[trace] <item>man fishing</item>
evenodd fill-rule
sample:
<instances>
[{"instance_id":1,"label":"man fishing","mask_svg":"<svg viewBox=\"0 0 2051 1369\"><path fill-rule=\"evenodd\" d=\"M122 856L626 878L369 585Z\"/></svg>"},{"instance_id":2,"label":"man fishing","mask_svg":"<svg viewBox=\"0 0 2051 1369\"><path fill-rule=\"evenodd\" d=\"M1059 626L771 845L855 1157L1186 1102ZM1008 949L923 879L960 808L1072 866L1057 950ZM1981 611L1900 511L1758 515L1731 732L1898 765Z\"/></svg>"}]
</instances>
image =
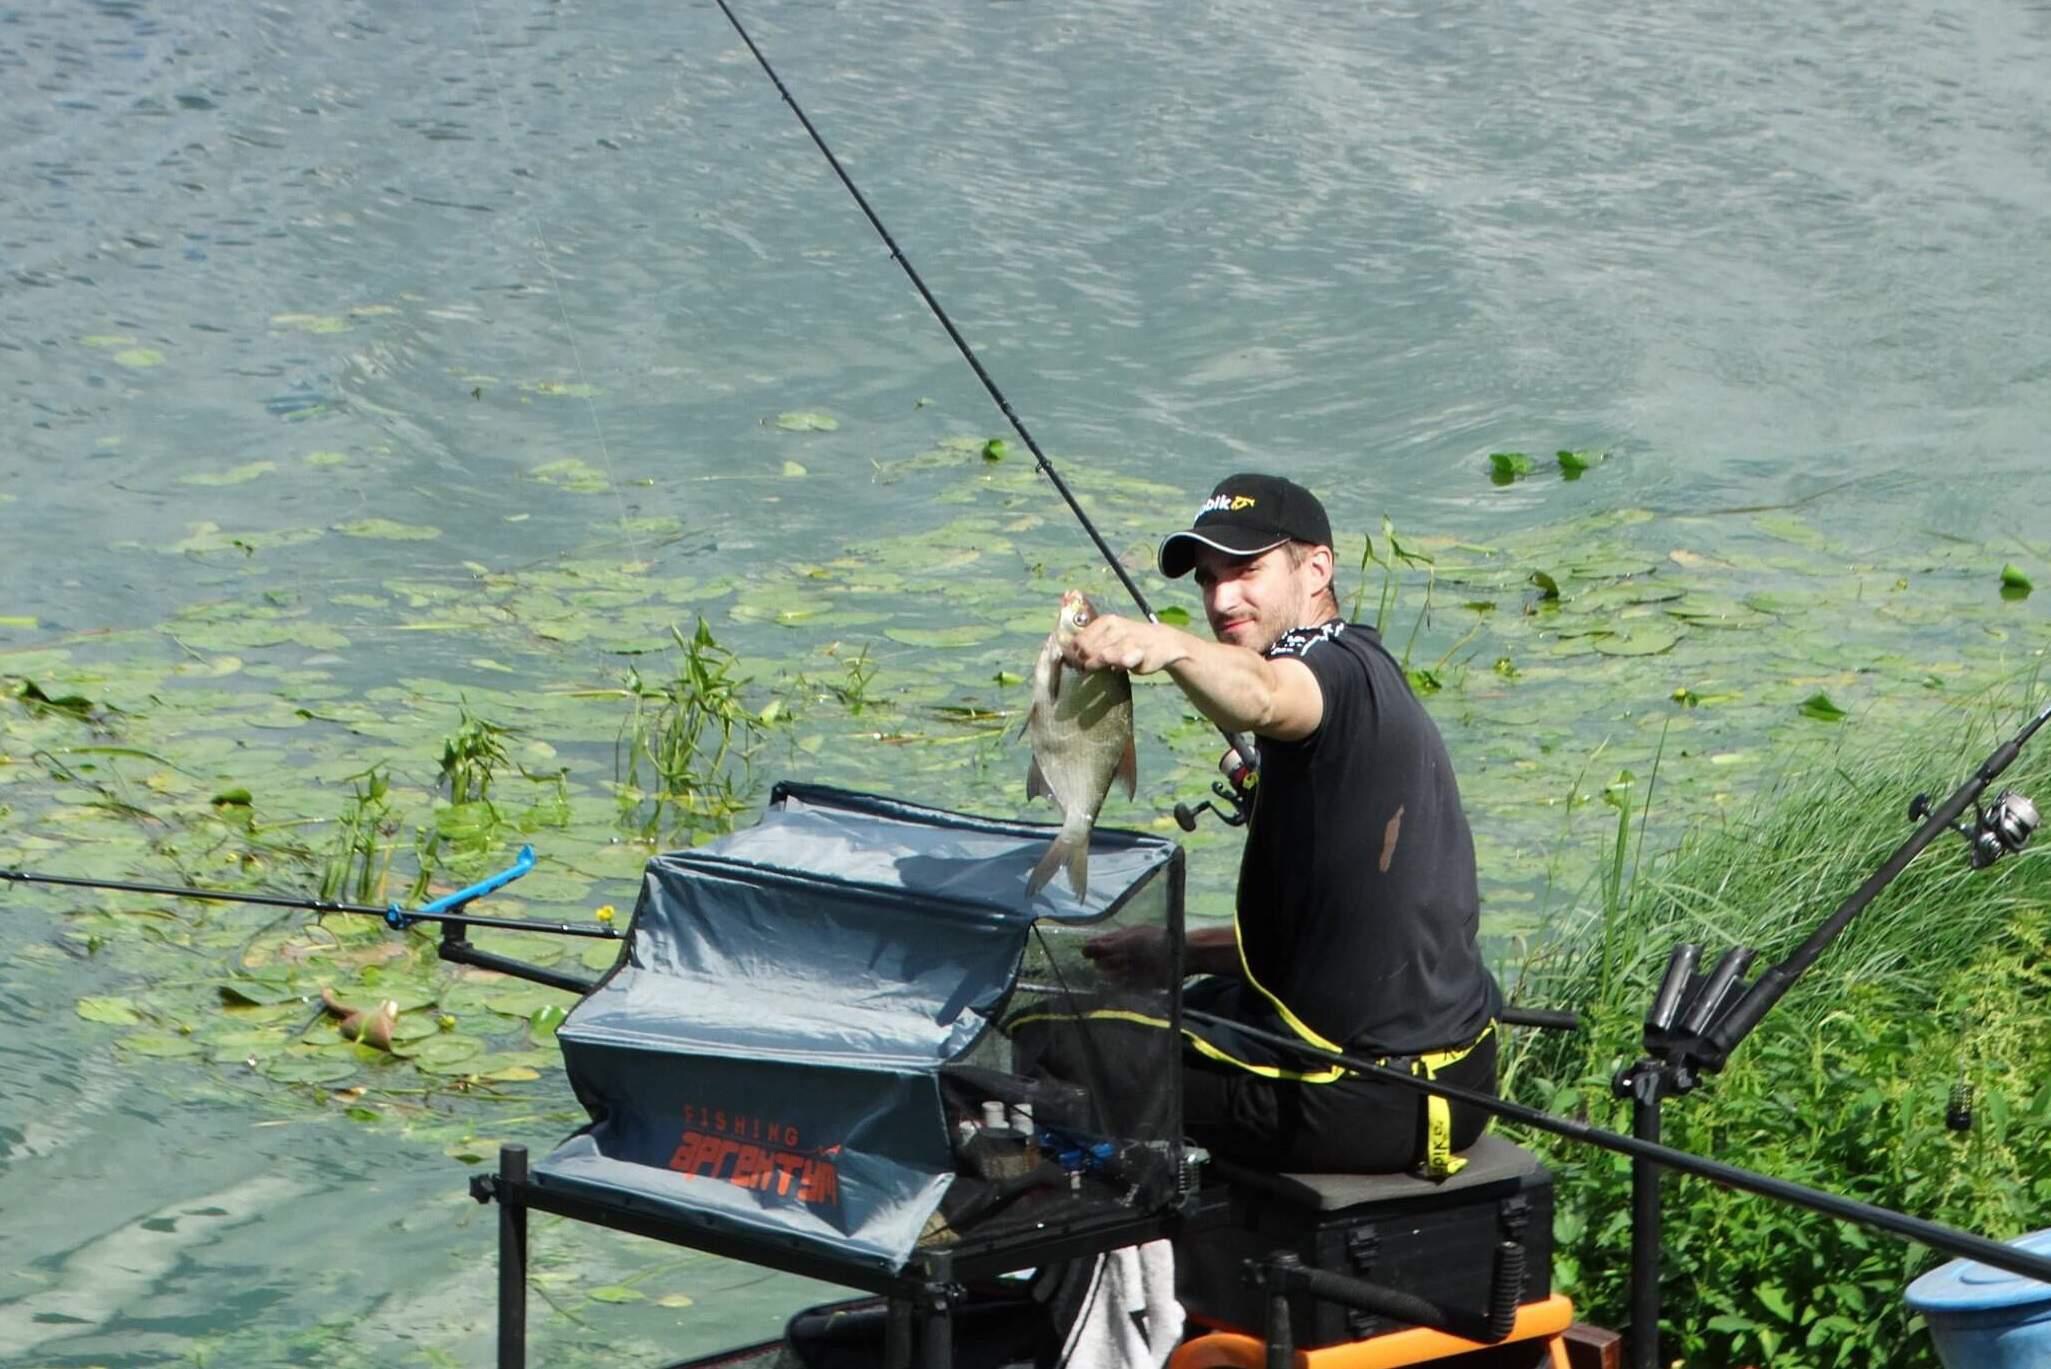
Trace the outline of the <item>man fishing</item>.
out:
<instances>
[{"instance_id":1,"label":"man fishing","mask_svg":"<svg viewBox=\"0 0 2051 1369\"><path fill-rule=\"evenodd\" d=\"M1467 1088L1494 1091L1499 990L1479 957L1477 877L1472 839L1443 740L1374 629L1342 620L1333 586L1334 555L1328 515L1309 490L1279 477L1239 473L1220 482L1187 528L1162 543L1158 567L1170 579L1195 571L1214 643L1161 623L1098 615L1065 643L1066 662L1082 670L1166 671L1198 709L1225 731L1258 736L1261 768L1241 863L1234 926L1198 929L1186 939L1186 969L1211 976L1186 991L1186 1005L1325 1047L1377 1058ZM1191 1136L1225 1158L1282 1171L1451 1173L1488 1123L1485 1113L1307 1062L1226 1031L1205 1029L1185 1049L1184 1118ZM1155 929L1129 929L1097 938L1086 951L1113 978L1158 967L1163 944Z\"/></svg>"}]
</instances>

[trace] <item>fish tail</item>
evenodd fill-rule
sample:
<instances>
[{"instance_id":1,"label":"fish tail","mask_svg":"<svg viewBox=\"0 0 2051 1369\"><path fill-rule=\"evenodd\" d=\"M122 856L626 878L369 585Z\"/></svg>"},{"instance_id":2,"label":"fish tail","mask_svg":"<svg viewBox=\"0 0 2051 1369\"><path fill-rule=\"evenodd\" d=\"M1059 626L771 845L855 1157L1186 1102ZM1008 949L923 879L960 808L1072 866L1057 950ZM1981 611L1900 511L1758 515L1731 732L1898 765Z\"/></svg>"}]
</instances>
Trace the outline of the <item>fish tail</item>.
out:
<instances>
[{"instance_id":1,"label":"fish tail","mask_svg":"<svg viewBox=\"0 0 2051 1369\"><path fill-rule=\"evenodd\" d=\"M1078 901L1086 896L1089 846L1089 832L1087 828L1078 833L1064 829L1056 835L1030 875L1027 886L1028 899L1050 883L1057 872L1066 869L1070 886Z\"/></svg>"}]
</instances>

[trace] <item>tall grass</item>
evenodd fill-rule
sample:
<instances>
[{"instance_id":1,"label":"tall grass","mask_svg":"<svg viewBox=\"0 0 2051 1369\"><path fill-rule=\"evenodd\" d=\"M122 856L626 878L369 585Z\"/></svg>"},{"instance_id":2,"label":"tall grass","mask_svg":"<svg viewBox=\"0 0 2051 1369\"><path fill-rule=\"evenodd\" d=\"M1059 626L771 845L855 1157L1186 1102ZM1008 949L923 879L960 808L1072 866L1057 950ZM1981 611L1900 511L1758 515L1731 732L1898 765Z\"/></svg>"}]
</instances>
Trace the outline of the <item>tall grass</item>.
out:
<instances>
[{"instance_id":1,"label":"tall grass","mask_svg":"<svg viewBox=\"0 0 2051 1369\"><path fill-rule=\"evenodd\" d=\"M2033 848L1984 872L1967 867L1961 842L1944 837L1861 913L1734 1056L1729 1068L1665 1109L1668 1144L2000 1238L2051 1222L2051 861L2051 850ZM1625 877L1631 815L1627 788L1592 904L1524 964L1513 997L1575 1008L1585 1023L1580 1035L1529 1034L1519 1041L1505 1075L1521 1100L1626 1129L1629 1108L1610 1095L1614 1072L1641 1055L1642 1017L1675 943L1700 943L1705 964L1731 944L1757 949L1755 971L1784 958L1912 832L1906 805L1920 788L1941 800L2027 715L1989 700L1953 724L1881 738L1848 726L1835 744L1798 757L1746 812L1695 827L1674 851ZM1670 1173L1664 1189L1665 1355L1695 1365L1935 1365L1927 1338L1900 1300L1907 1281L1942 1257L1823 1217ZM1629 1164L1625 1159L1535 1135L1556 1171L1560 1276L1590 1319L1619 1326L1627 1319ZM2000 781L2028 793L2051 795L2051 740L2039 740ZM1963 1075L1977 1088L1974 1127L1964 1134L1945 1128L1947 1096Z\"/></svg>"}]
</instances>

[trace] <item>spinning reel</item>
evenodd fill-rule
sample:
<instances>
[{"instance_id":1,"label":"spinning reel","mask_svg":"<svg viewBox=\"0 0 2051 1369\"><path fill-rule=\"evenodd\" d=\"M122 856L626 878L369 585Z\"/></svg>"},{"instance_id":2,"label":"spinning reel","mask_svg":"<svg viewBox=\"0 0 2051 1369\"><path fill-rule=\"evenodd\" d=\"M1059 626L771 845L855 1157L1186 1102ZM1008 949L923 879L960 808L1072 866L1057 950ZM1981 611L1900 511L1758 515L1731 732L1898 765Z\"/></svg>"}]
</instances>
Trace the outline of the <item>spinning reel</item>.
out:
<instances>
[{"instance_id":1,"label":"spinning reel","mask_svg":"<svg viewBox=\"0 0 2051 1369\"><path fill-rule=\"evenodd\" d=\"M1173 810L1176 823L1186 832L1194 832L1201 812L1210 811L1229 827L1241 827L1249 820L1254 788L1258 782L1258 758L1250 745L1238 750L1235 738L1235 748L1220 758L1219 769L1226 779L1212 782L1212 793L1227 806L1222 809L1208 799L1193 807L1178 801Z\"/></svg>"},{"instance_id":2,"label":"spinning reel","mask_svg":"<svg viewBox=\"0 0 2051 1369\"><path fill-rule=\"evenodd\" d=\"M1975 804L1976 823L1970 828L1961 821L1951 826L1968 843L1970 864L1975 869L1985 869L2003 856L2020 852L2039 824L2039 810L2028 797L2010 790L2002 790L1988 809ZM1921 822L1933 811L1929 794L1917 794L1910 804L1908 814L1911 821Z\"/></svg>"}]
</instances>

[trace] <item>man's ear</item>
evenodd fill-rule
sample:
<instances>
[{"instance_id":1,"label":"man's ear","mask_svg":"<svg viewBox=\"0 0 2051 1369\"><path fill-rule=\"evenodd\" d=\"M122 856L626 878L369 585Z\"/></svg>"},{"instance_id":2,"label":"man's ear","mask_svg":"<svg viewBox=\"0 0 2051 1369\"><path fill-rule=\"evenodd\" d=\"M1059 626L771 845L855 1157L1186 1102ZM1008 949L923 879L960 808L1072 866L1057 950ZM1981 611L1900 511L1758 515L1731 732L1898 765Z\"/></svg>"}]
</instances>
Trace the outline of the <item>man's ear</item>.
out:
<instances>
[{"instance_id":1,"label":"man's ear","mask_svg":"<svg viewBox=\"0 0 2051 1369\"><path fill-rule=\"evenodd\" d=\"M1308 562L1317 569L1322 581L1313 595L1332 588L1335 578L1335 553L1332 547L1320 545L1312 548L1307 557Z\"/></svg>"}]
</instances>

